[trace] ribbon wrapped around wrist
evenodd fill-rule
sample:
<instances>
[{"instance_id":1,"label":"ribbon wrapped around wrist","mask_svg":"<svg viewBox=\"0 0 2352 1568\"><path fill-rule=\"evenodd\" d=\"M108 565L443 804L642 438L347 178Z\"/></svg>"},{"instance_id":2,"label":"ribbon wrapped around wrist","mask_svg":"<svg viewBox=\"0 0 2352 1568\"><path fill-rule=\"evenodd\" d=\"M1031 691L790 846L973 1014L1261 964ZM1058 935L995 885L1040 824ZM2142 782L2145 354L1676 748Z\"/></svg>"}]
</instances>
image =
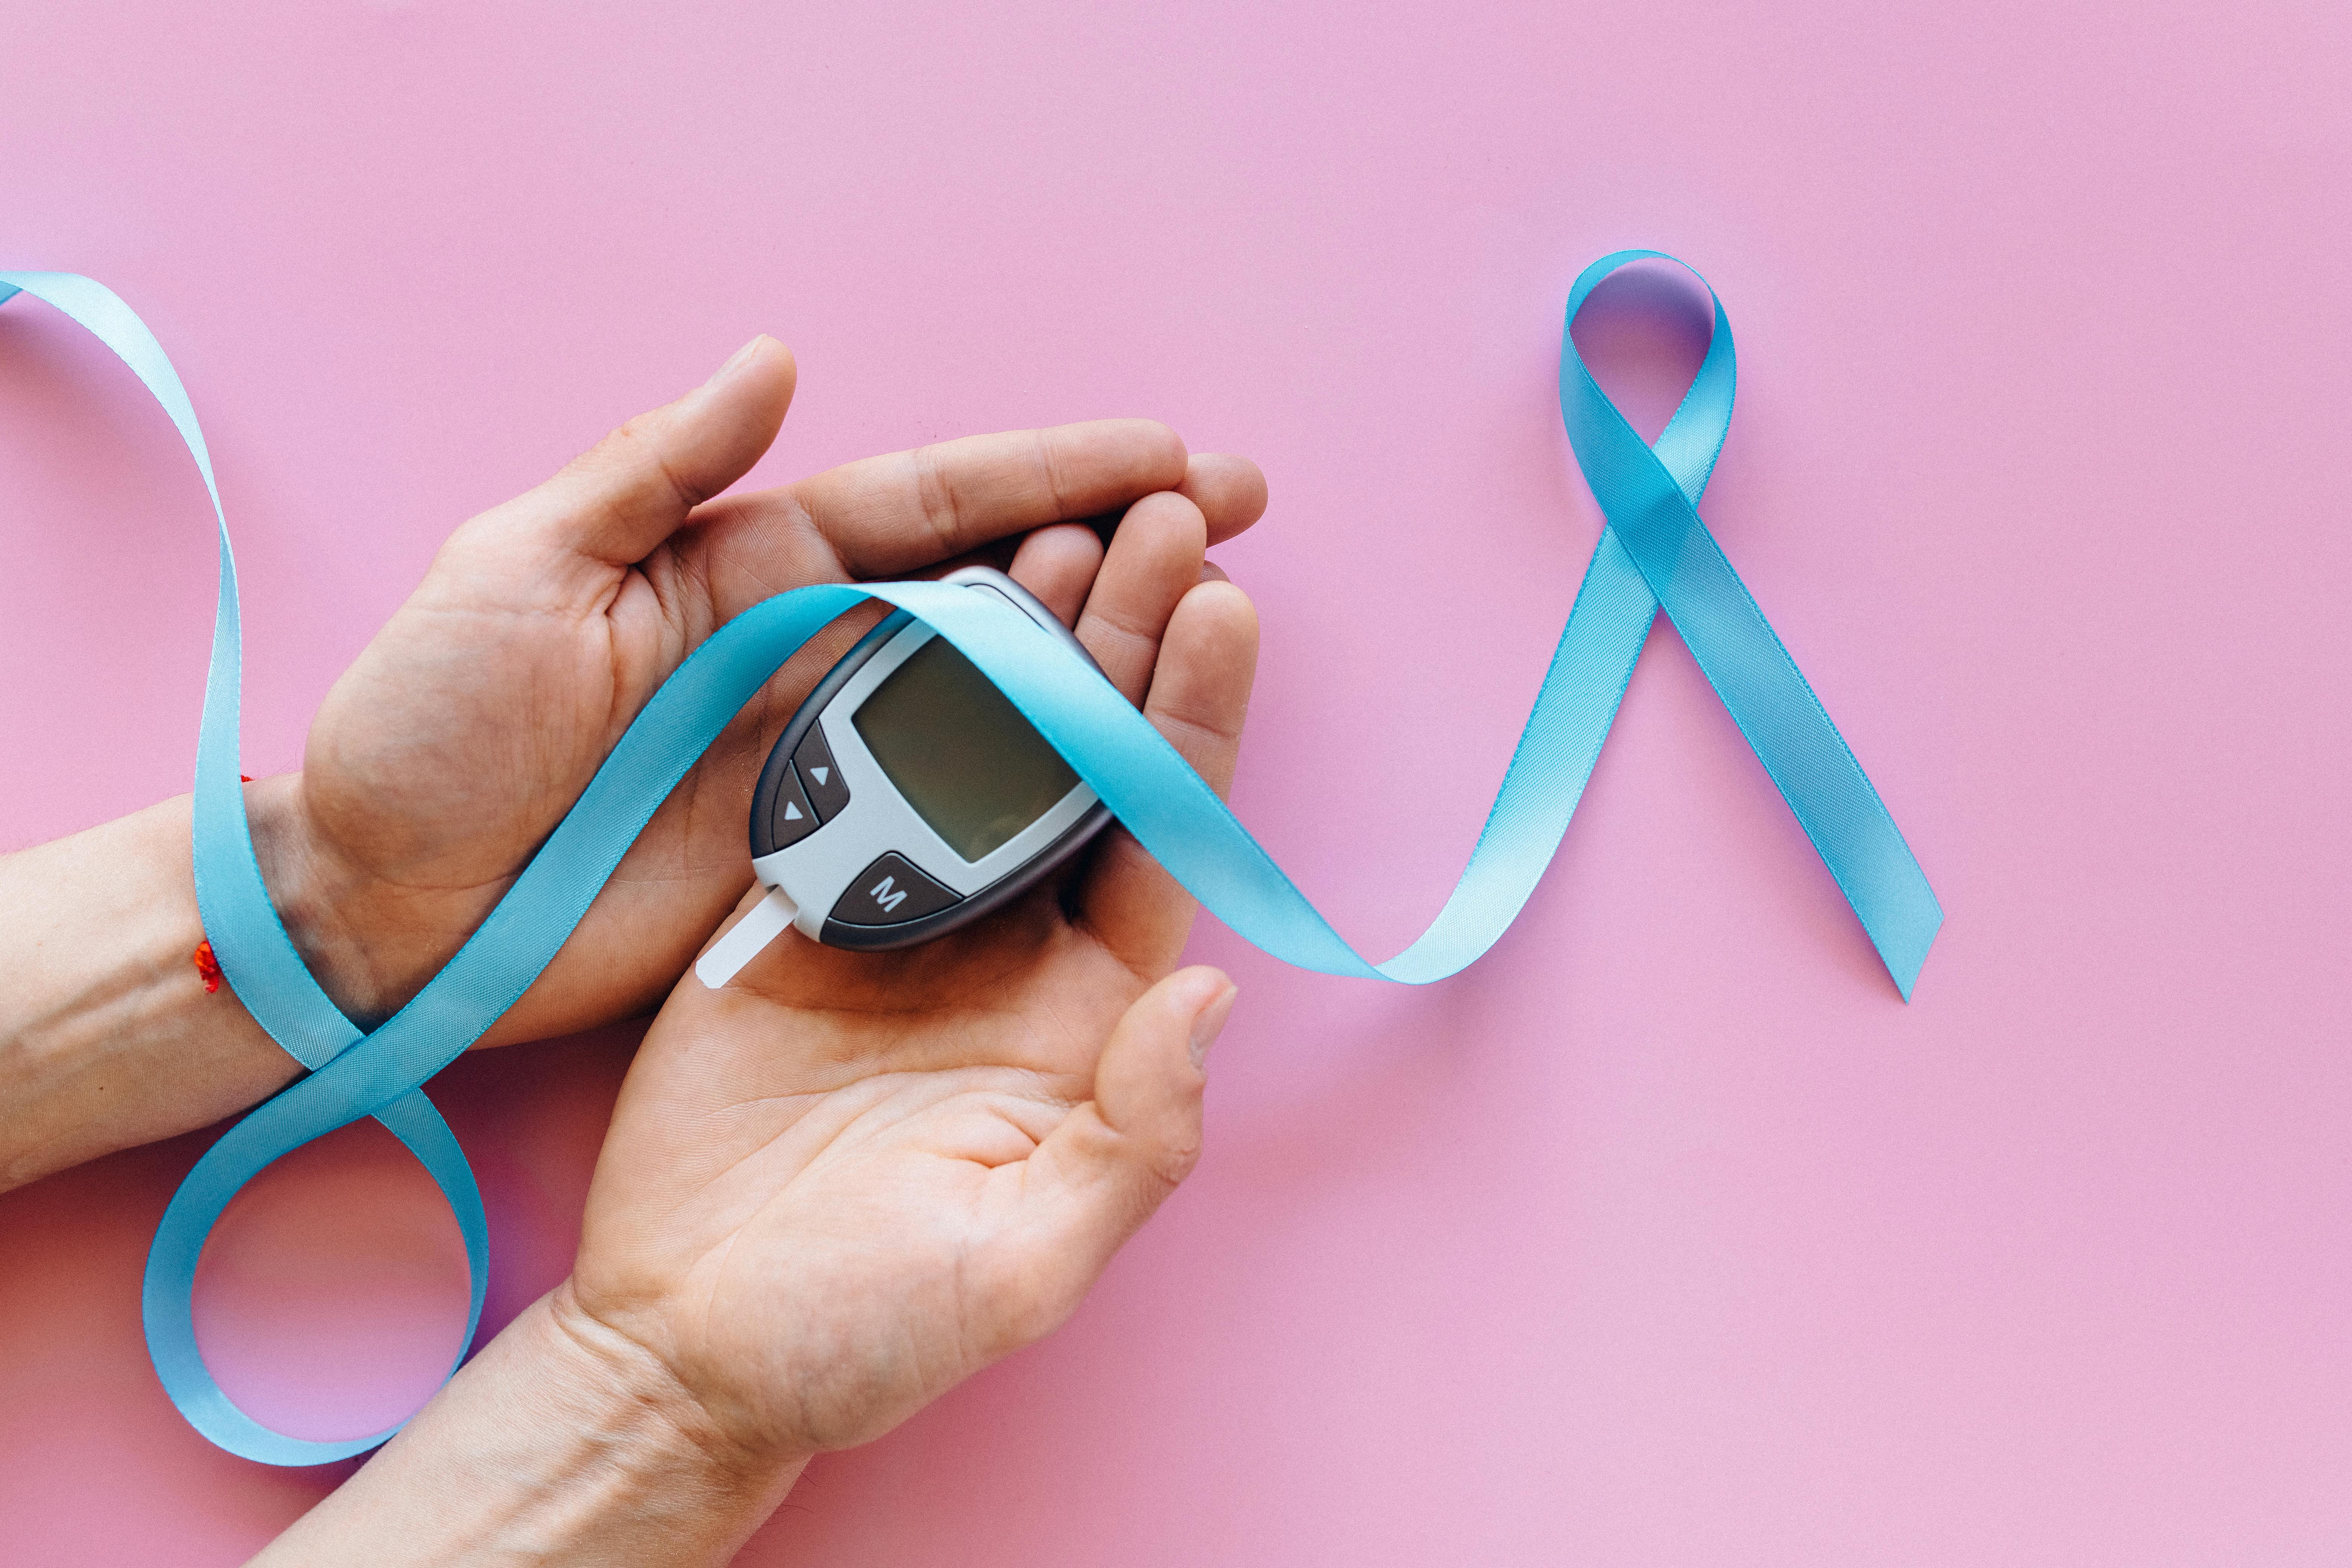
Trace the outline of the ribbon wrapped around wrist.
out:
<instances>
[{"instance_id":1,"label":"ribbon wrapped around wrist","mask_svg":"<svg viewBox=\"0 0 2352 1568\"><path fill-rule=\"evenodd\" d=\"M21 290L49 302L94 333L131 367L175 423L202 474L219 527L219 595L196 766L193 866L206 936L239 1001L310 1073L243 1118L197 1162L166 1210L150 1256L142 1300L151 1355L168 1394L193 1426L224 1448L262 1462L307 1466L365 1452L398 1428L339 1442L293 1438L258 1424L230 1402L204 1364L190 1313L194 1275L205 1237L236 1192L286 1152L362 1117L374 1117L415 1154L449 1200L466 1242L472 1289L466 1342L479 1325L488 1264L481 1196L456 1138L419 1087L473 1044L551 961L654 812L739 710L812 634L870 596L923 618L988 675L1172 876L1230 928L1279 959L1323 973L1423 984L1451 976L1486 951L1517 917L1564 835L1656 614L1664 609L1822 857L1906 1000L1943 917L1926 879L1874 788L1696 510L1728 428L1736 377L1731 332L1719 300L1705 360L1658 442L1644 444L1589 374L1564 329L1561 406L1573 449L1607 521L1484 829L1454 891L1421 938L1386 963L1367 962L1341 938L1141 714L1084 662L991 597L929 582L809 586L771 597L718 630L657 690L553 834L466 945L404 1009L371 1033L357 1028L318 986L278 919L254 854L237 769L241 651L235 560L209 457L187 395L163 351L136 315L104 286L74 274L0 272L0 303ZM1575 280L1567 306L1570 327L1595 285L1621 267L1664 254L1630 249L1598 259Z\"/></svg>"}]
</instances>

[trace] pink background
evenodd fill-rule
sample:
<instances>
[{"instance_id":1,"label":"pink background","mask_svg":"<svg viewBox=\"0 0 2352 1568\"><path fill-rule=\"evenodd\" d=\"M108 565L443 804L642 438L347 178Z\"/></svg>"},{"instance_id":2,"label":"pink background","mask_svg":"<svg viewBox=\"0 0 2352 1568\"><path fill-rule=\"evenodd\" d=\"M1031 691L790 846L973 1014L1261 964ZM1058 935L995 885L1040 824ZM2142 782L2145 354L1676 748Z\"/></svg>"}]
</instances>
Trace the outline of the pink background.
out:
<instances>
[{"instance_id":1,"label":"pink background","mask_svg":"<svg viewBox=\"0 0 2352 1568\"><path fill-rule=\"evenodd\" d=\"M122 291L173 351L212 437L247 574L249 772L294 767L310 710L460 518L530 483L614 421L690 385L754 330L785 336L803 367L799 406L761 479L963 431L1139 412L1265 464L1274 510L1220 557L1263 606L1267 652L1236 805L1269 847L1365 946L1392 952L1436 909L1475 834L1598 527L1552 401L1558 308L1586 259L1632 243L1685 256L1721 289L1740 335L1743 394L1706 515L1907 831L1950 916L1907 1009L1676 638L1656 634L1563 853L1517 928L1466 976L1418 993L1289 973L1205 925L1194 946L1244 988L1215 1066L1207 1161L1069 1326L866 1449L822 1460L741 1560L757 1564L2323 1564L2352 1557L2352 1076L2343 1015L2352 667L2344 624L2352 12L2325 5L369 5L16 6L0 65L0 264L86 270ZM186 786L211 598L209 522L184 458L130 378L51 311L0 312L2 835L20 845L97 823ZM148 1371L136 1318L145 1239L204 1133L105 1160L0 1199L0 1557L28 1563L234 1563L341 1479L227 1458L179 1424ZM383 1139L354 1131L288 1161L239 1205L209 1258L200 1321L230 1388L259 1415L318 1436L362 1429L421 1398L458 1330L460 1259L429 1185ZM489 1194L499 1322L564 1272L583 1186L631 1034L476 1057L435 1085ZM1687 290L1628 283L1595 305L1592 358L1654 427L1698 352Z\"/></svg>"}]
</instances>

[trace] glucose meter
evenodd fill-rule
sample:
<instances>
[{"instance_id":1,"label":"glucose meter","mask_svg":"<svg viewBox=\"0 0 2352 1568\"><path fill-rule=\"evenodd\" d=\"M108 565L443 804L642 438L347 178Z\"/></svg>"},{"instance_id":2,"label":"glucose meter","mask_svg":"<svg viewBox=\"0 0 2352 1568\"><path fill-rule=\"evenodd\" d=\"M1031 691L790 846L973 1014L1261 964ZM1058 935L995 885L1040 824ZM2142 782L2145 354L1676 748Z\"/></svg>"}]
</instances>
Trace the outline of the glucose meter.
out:
<instances>
[{"instance_id":1,"label":"glucose meter","mask_svg":"<svg viewBox=\"0 0 2352 1568\"><path fill-rule=\"evenodd\" d=\"M765 761L749 823L753 868L767 896L697 963L697 977L714 990L790 925L828 946L871 952L914 946L979 919L1027 890L1081 849L1111 819L1108 808L1010 701L950 643L902 610L884 619L833 667L794 714ZM997 597L1093 663L1075 636L1042 604L1002 572L971 566L942 579Z\"/></svg>"}]
</instances>

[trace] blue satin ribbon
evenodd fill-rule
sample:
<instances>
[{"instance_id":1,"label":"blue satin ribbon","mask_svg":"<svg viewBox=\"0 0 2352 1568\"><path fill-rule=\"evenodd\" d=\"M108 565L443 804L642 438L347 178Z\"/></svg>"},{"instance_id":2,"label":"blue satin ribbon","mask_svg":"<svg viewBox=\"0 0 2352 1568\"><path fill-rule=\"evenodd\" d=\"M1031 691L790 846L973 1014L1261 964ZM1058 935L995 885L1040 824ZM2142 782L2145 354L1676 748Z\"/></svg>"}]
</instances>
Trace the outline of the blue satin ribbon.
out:
<instances>
[{"instance_id":1,"label":"blue satin ribbon","mask_svg":"<svg viewBox=\"0 0 2352 1568\"><path fill-rule=\"evenodd\" d=\"M1831 868L1906 999L1942 914L1892 819L1695 510L1730 419L1734 374L1730 329L1717 300L1713 341L1687 396L1654 447L1643 444L1563 339L1561 405L1573 447L1608 521L1484 830L1454 891L1421 939L1387 963L1368 963L1339 936L1142 715L1084 662L992 597L928 582L810 586L769 598L718 630L659 689L507 895L448 964L394 1018L363 1035L317 986L276 915L253 852L238 776L239 627L234 558L207 453L185 391L152 334L109 289L73 274L0 273L0 303L21 289L64 310L119 353L168 412L198 464L220 527L220 595L196 766L194 865L205 932L239 1001L310 1073L235 1124L195 1164L163 1217L149 1261L142 1302L151 1353L164 1387L190 1423L222 1447L265 1463L311 1465L365 1452L398 1428L332 1443L293 1438L257 1424L226 1397L203 1363L190 1316L194 1269L206 1236L235 1193L286 1152L360 1118L373 1116L417 1155L449 1200L466 1240L471 1280L468 1344L482 1310L488 1253L481 1200L461 1150L419 1087L473 1044L550 963L656 808L740 709L811 635L869 597L922 617L992 679L1169 872L1231 928L1276 957L1323 973L1423 984L1454 973L1486 951L1517 915L1565 832L1656 612L1667 613ZM1609 272L1660 253L1627 250L1588 267L1570 291L1569 322Z\"/></svg>"}]
</instances>

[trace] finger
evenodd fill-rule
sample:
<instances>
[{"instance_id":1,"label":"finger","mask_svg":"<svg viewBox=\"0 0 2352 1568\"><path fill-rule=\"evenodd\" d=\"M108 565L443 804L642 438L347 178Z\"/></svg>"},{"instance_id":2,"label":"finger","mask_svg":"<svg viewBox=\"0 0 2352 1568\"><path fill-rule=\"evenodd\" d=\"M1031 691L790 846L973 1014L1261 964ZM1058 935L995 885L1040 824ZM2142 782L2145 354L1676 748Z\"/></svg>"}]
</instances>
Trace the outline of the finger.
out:
<instances>
[{"instance_id":1,"label":"finger","mask_svg":"<svg viewBox=\"0 0 2352 1568\"><path fill-rule=\"evenodd\" d=\"M1262 471L1246 458L1226 454L1199 454L1190 458L1184 480L1177 489L1201 509L1208 524L1208 542L1215 545L1241 532L1263 517L1267 502L1267 485Z\"/></svg>"},{"instance_id":2,"label":"finger","mask_svg":"<svg viewBox=\"0 0 2352 1568\"><path fill-rule=\"evenodd\" d=\"M1175 433L1152 420L1124 419L972 437L845 465L791 487L789 503L803 510L854 577L877 577L906 573L1008 535L1050 523L1115 513L1142 496L1181 484L1186 471L1186 453Z\"/></svg>"},{"instance_id":3,"label":"finger","mask_svg":"<svg viewBox=\"0 0 2352 1568\"><path fill-rule=\"evenodd\" d=\"M1067 1314L1121 1246L1193 1169L1201 1148L1204 1056L1229 1016L1237 992L1226 974L1201 965L1168 976L1139 997L1118 1021L1097 1065L1092 1100L1071 1110L1024 1162L1021 1203L1025 1244L1012 1263L1042 1300L1041 1320L1018 1331L1022 1338L1036 1337Z\"/></svg>"},{"instance_id":4,"label":"finger","mask_svg":"<svg viewBox=\"0 0 2352 1568\"><path fill-rule=\"evenodd\" d=\"M1072 522L1039 529L1024 537L1007 570L1015 581L1044 603L1066 626L1075 625L1106 555L1101 541L1090 528Z\"/></svg>"},{"instance_id":5,"label":"finger","mask_svg":"<svg viewBox=\"0 0 2352 1568\"><path fill-rule=\"evenodd\" d=\"M1149 496L1131 507L1116 530L1076 626L1076 635L1114 685L1131 701L1141 706L1150 687L1163 634L1180 601L1199 583L1207 527L1198 506L1173 491Z\"/></svg>"},{"instance_id":6,"label":"finger","mask_svg":"<svg viewBox=\"0 0 2352 1568\"><path fill-rule=\"evenodd\" d=\"M797 371L786 347L763 334L744 346L703 385L673 403L631 419L545 483L478 521L502 531L520 532L604 563L622 565L640 561L684 523L693 509L741 477L772 443L792 399Z\"/></svg>"},{"instance_id":7,"label":"finger","mask_svg":"<svg viewBox=\"0 0 2352 1568\"><path fill-rule=\"evenodd\" d=\"M1222 797L1230 786L1252 686L1258 644L1258 622L1247 595L1228 582L1202 582L1186 594L1170 621L1144 711L1160 733ZM1078 921L1100 943L1143 973L1156 973L1176 960L1190 929L1195 910L1192 899L1123 827L1107 835L1078 887Z\"/></svg>"}]
</instances>

